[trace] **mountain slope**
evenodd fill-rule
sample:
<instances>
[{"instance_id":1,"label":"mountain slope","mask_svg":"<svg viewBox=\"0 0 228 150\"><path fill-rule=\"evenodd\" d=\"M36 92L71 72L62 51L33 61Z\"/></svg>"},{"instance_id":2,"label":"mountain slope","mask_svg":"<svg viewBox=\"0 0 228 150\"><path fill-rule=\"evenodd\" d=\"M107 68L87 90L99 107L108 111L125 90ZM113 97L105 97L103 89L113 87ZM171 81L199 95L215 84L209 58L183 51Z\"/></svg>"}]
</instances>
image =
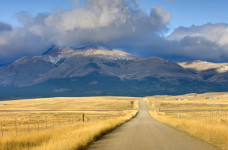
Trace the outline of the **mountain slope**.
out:
<instances>
[{"instance_id":1,"label":"mountain slope","mask_svg":"<svg viewBox=\"0 0 228 150\"><path fill-rule=\"evenodd\" d=\"M156 76L160 77L164 76L177 77L186 77L194 79L199 79L200 77L182 68L182 67L175 63L158 58L153 57L149 58L139 58L127 53L121 51L115 50L110 50L100 47L89 47L77 49L69 48L59 48L53 47L50 49L41 56L29 57L24 57L15 62L7 67L0 70L0 85L5 86L27 86L39 83L44 82L51 79L70 78L80 76L84 76L91 73L95 71L101 74L111 76L117 77L123 80L126 79L141 79L145 77Z\"/></svg>"},{"instance_id":2,"label":"mountain slope","mask_svg":"<svg viewBox=\"0 0 228 150\"><path fill-rule=\"evenodd\" d=\"M224 89L219 89L219 85L211 83L188 79L187 78L165 77L160 78L154 77L148 77L138 80L134 79L128 80L121 80L120 78L112 76L102 75L96 72L83 76L79 77L56 79L51 79L47 81L37 84L31 86L19 87L8 87L0 88L0 99L11 99L31 97L63 97L67 96L71 97L78 96L108 96L112 95L117 96L136 96L159 95L165 94L168 95L177 95L185 93L202 93L210 91L224 91Z\"/></svg>"},{"instance_id":3,"label":"mountain slope","mask_svg":"<svg viewBox=\"0 0 228 150\"><path fill-rule=\"evenodd\" d=\"M0 69L0 95L2 99L22 97L38 97L61 96L81 96L104 95L117 95L140 96L160 94L181 94L193 92L201 93L211 91L224 91L228 89L226 86L220 86L224 83L217 83L212 78L205 78L200 71L196 71L186 68L184 68L177 63L154 57L146 58L140 58L119 50L111 50L101 47L87 47L75 49L76 48L60 48L53 46L40 56L28 57L24 57L4 68ZM218 77L219 81L223 77Z\"/></svg>"}]
</instances>

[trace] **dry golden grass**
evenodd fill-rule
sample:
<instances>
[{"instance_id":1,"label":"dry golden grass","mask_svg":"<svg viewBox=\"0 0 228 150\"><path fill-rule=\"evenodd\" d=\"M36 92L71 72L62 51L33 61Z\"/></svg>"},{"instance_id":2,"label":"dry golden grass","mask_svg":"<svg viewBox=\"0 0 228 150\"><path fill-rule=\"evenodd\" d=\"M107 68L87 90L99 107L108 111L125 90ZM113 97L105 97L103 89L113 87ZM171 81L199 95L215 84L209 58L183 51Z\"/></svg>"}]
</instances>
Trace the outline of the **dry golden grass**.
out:
<instances>
[{"instance_id":1,"label":"dry golden grass","mask_svg":"<svg viewBox=\"0 0 228 150\"><path fill-rule=\"evenodd\" d=\"M44 150L62 150L77 149L85 146L89 143L93 141L98 137L105 133L106 133L125 122L129 120L133 117L135 116L137 111L131 111L133 112L128 112L125 116L121 117L115 118L108 120L96 123L92 123L87 126L88 127L82 127L79 131L77 127L75 130L67 130L69 131L68 133L64 132L63 132L59 134L55 134L52 138L48 143L43 143L40 147L36 147L35 149Z\"/></svg>"},{"instance_id":2,"label":"dry golden grass","mask_svg":"<svg viewBox=\"0 0 228 150\"><path fill-rule=\"evenodd\" d=\"M173 96L158 96L148 97L144 98L147 99L149 104L149 107L152 109L156 108L163 109L206 109L204 110L213 109L228 109L228 93L224 92L218 93L220 92L216 93L212 93L198 94L195 93L183 95ZM179 99L187 99L185 100L177 100Z\"/></svg>"},{"instance_id":3,"label":"dry golden grass","mask_svg":"<svg viewBox=\"0 0 228 150\"><path fill-rule=\"evenodd\" d=\"M138 98L130 97L58 97L56 98L50 98L30 99L18 100L4 101L0 101L0 110L68 110L66 111L73 110L122 110L131 109L132 107L131 103L129 103L129 101L133 101Z\"/></svg>"},{"instance_id":4,"label":"dry golden grass","mask_svg":"<svg viewBox=\"0 0 228 150\"><path fill-rule=\"evenodd\" d=\"M164 114L160 114L156 112L152 111L150 111L151 116L157 120L161 122L169 125L177 129L185 132L210 144L216 147L217 149L222 150L227 150L228 148L228 124L221 121L200 120L189 119L174 117L169 116Z\"/></svg>"},{"instance_id":5,"label":"dry golden grass","mask_svg":"<svg viewBox=\"0 0 228 150\"><path fill-rule=\"evenodd\" d=\"M66 112L46 112L48 111L42 112L38 112L34 111L36 112L4 112L0 113L0 131L1 129L1 124L2 126L4 136L9 136L18 134L18 135L22 134L26 132L30 132L44 130L49 129L55 127L66 126L77 123L83 121L83 113L84 115L84 121L87 122L96 122L104 120L107 120L111 118L122 116L124 115L123 111L94 111ZM0 133L1 135L1 130Z\"/></svg>"},{"instance_id":6,"label":"dry golden grass","mask_svg":"<svg viewBox=\"0 0 228 150\"><path fill-rule=\"evenodd\" d=\"M111 130L135 116L137 111L135 110L133 111L125 111L124 113L125 115L114 118L112 118L107 120L95 122L88 122L84 123L80 122L69 126L56 127L46 131L45 130L34 132L21 134L20 136L8 136L1 138L0 139L0 148L3 150L13 150L28 149L51 150L63 150L76 149L81 148L85 146L89 143L93 141L98 137L103 134Z\"/></svg>"},{"instance_id":7,"label":"dry golden grass","mask_svg":"<svg viewBox=\"0 0 228 150\"><path fill-rule=\"evenodd\" d=\"M3 137L0 136L0 149L5 150L34 149L43 149L47 150L52 149L59 149L63 150L80 148L91 142L97 137L123 123L135 116L138 108L138 98L120 97L92 97L90 98L67 98L39 99L8 101L0 102L1 110L14 110L8 112L0 111L0 122L3 128ZM84 124L82 121L83 115L84 113ZM0 132L1 134L1 125L0 127ZM15 123L15 117L16 119L16 126ZM21 110L27 110L25 111L19 111Z\"/></svg>"},{"instance_id":8,"label":"dry golden grass","mask_svg":"<svg viewBox=\"0 0 228 150\"><path fill-rule=\"evenodd\" d=\"M198 95L192 94L177 96L161 96L147 97L146 99L151 110L150 113L152 117L159 121L169 125L179 130L186 132L192 136L196 137L214 146L220 150L228 150L228 111L226 111L228 103L228 93L207 93ZM180 101L179 98L184 98L190 100L184 100ZM207 99L211 97L216 99Z\"/></svg>"}]
</instances>

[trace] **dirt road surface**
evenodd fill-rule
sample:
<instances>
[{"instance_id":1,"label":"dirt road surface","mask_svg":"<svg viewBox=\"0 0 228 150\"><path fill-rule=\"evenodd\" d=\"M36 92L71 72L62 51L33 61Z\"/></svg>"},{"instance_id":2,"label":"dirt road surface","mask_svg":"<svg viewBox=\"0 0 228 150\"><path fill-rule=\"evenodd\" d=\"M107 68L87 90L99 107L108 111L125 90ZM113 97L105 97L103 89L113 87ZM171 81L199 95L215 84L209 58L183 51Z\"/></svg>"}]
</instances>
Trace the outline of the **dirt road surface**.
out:
<instances>
[{"instance_id":1,"label":"dirt road surface","mask_svg":"<svg viewBox=\"0 0 228 150\"><path fill-rule=\"evenodd\" d=\"M205 143L186 134L187 133L180 132L174 129L151 118L148 112L148 109L145 101L140 101L140 109L138 114L135 118L106 135L102 138L89 146L87 150L214 150L212 147Z\"/></svg>"}]
</instances>

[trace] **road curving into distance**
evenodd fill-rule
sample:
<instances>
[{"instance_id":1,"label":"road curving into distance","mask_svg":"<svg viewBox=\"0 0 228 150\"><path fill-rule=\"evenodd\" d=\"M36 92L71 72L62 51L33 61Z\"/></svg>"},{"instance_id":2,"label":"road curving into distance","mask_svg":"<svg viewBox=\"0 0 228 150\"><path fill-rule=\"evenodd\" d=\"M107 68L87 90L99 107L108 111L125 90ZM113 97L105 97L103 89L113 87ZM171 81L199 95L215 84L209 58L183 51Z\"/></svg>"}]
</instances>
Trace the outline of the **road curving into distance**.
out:
<instances>
[{"instance_id":1,"label":"road curving into distance","mask_svg":"<svg viewBox=\"0 0 228 150\"><path fill-rule=\"evenodd\" d=\"M123 125L116 129L112 132L104 136L100 139L89 146L86 150L214 150L214 148L203 142L190 136L185 133L176 130L151 118L148 112L148 109L145 101L140 101L140 109L138 114L135 118Z\"/></svg>"}]
</instances>

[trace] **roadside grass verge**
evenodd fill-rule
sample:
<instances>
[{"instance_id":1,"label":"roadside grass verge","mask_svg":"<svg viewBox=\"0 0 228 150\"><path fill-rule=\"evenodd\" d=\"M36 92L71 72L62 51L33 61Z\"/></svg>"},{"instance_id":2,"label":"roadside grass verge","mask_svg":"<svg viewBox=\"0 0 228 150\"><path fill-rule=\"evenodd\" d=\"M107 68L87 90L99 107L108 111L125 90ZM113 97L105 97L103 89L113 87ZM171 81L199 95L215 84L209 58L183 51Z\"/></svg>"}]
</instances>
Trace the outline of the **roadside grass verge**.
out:
<instances>
[{"instance_id":1,"label":"roadside grass verge","mask_svg":"<svg viewBox=\"0 0 228 150\"><path fill-rule=\"evenodd\" d=\"M228 129L227 122L223 122L225 121L221 119L219 121L217 120L197 120L197 118L193 119L177 118L167 115L164 113L156 111L151 111L149 112L152 117L153 118L174 128L187 133L192 136L202 140L206 142L215 147L219 150L228 150Z\"/></svg>"}]
</instances>

